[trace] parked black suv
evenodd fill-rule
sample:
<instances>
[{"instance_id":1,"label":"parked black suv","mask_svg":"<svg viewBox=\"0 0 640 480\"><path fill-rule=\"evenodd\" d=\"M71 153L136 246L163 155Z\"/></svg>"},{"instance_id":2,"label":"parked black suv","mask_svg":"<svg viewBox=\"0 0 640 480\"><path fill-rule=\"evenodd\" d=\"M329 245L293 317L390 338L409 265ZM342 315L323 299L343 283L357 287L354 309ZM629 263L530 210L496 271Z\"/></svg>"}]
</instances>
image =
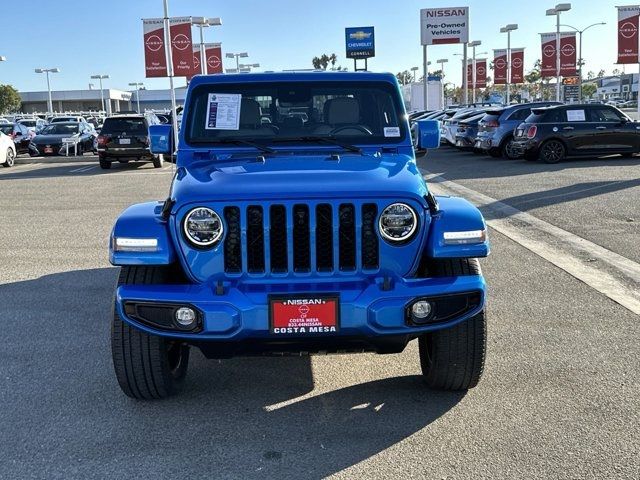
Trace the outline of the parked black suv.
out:
<instances>
[{"instance_id":1,"label":"parked black suv","mask_svg":"<svg viewBox=\"0 0 640 480\"><path fill-rule=\"evenodd\" d=\"M160 123L155 115L126 114L112 116L105 120L97 140L99 160L101 168L110 169L112 161L117 161L124 163L133 160L153 162L154 168L161 168L163 164L163 157L150 153L148 129L149 125Z\"/></svg>"},{"instance_id":2,"label":"parked black suv","mask_svg":"<svg viewBox=\"0 0 640 480\"><path fill-rule=\"evenodd\" d=\"M514 146L527 160L532 161L538 159L547 163L556 163L570 156L595 156L613 154L629 156L640 151L640 123L634 121L616 108L608 105L594 104L575 104L541 108L534 108L531 115L515 129Z\"/></svg>"}]
</instances>

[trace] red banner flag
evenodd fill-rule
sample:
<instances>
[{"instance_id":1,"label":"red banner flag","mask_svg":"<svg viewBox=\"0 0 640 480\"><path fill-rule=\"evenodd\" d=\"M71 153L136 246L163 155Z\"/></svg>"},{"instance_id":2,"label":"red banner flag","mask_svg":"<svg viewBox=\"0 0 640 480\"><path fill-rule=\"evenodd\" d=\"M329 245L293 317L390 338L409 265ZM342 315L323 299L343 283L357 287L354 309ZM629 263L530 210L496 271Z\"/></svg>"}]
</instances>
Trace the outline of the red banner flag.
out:
<instances>
[{"instance_id":1,"label":"red banner flag","mask_svg":"<svg viewBox=\"0 0 640 480\"><path fill-rule=\"evenodd\" d=\"M623 7L618 7L618 56L617 63L622 64L634 64L640 62L638 33L640 24L640 6L627 6Z\"/></svg>"},{"instance_id":2,"label":"red banner flag","mask_svg":"<svg viewBox=\"0 0 640 480\"><path fill-rule=\"evenodd\" d=\"M524 48L518 48L516 49L511 49L511 79L510 83L515 84L524 83Z\"/></svg>"},{"instance_id":3,"label":"red banner flag","mask_svg":"<svg viewBox=\"0 0 640 480\"><path fill-rule=\"evenodd\" d=\"M200 51L200 44L194 44L192 48L193 56L193 69L191 73L187 78L189 81L194 76L202 73L202 69Z\"/></svg>"},{"instance_id":4,"label":"red banner flag","mask_svg":"<svg viewBox=\"0 0 640 480\"><path fill-rule=\"evenodd\" d=\"M204 45L205 49L206 69L206 73L210 74L223 73L221 43L208 43Z\"/></svg>"},{"instance_id":5,"label":"red banner flag","mask_svg":"<svg viewBox=\"0 0 640 480\"><path fill-rule=\"evenodd\" d=\"M467 62L466 71L466 75L468 88L473 88L473 77L472 60L468 58ZM463 76L464 74L464 65L463 67Z\"/></svg>"},{"instance_id":6,"label":"red banner flag","mask_svg":"<svg viewBox=\"0 0 640 480\"><path fill-rule=\"evenodd\" d=\"M494 52L494 60L493 64L494 70L494 84L499 85L506 84L507 76L507 49L495 49Z\"/></svg>"},{"instance_id":7,"label":"red banner flag","mask_svg":"<svg viewBox=\"0 0 640 480\"><path fill-rule=\"evenodd\" d=\"M541 64L541 77L552 77L557 75L556 66L556 33L543 33L541 36L542 57Z\"/></svg>"},{"instance_id":8,"label":"red banner flag","mask_svg":"<svg viewBox=\"0 0 640 480\"><path fill-rule=\"evenodd\" d=\"M475 68L476 72L476 76L474 88L485 88L487 85L487 59L476 59L476 64Z\"/></svg>"},{"instance_id":9,"label":"red banner flag","mask_svg":"<svg viewBox=\"0 0 640 480\"><path fill-rule=\"evenodd\" d=\"M177 17L175 18L170 18L170 31L172 54L174 76L188 76L192 75L193 69L193 56L192 45L191 26L192 22L191 17Z\"/></svg>"},{"instance_id":10,"label":"red banner flag","mask_svg":"<svg viewBox=\"0 0 640 480\"><path fill-rule=\"evenodd\" d=\"M576 33L572 32L568 33L566 32L560 34L560 51L561 53L560 57L561 61L560 66L560 76L575 76L577 71L577 64Z\"/></svg>"},{"instance_id":11,"label":"red banner flag","mask_svg":"<svg viewBox=\"0 0 640 480\"><path fill-rule=\"evenodd\" d=\"M154 77L164 77L168 76L164 38L164 24L162 18L154 18L152 19L143 19L143 31L145 59L145 75L147 78Z\"/></svg>"}]
</instances>

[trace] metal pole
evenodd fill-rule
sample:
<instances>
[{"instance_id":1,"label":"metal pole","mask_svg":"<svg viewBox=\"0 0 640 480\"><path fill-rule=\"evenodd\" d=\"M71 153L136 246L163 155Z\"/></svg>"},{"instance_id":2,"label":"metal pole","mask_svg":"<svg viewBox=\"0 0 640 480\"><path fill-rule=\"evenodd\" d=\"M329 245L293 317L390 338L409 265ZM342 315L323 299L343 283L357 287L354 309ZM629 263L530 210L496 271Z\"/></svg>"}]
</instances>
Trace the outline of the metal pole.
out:
<instances>
[{"instance_id":1,"label":"metal pole","mask_svg":"<svg viewBox=\"0 0 640 480\"><path fill-rule=\"evenodd\" d=\"M139 89L136 90L136 95L137 107L138 113L141 113L140 107L139 96Z\"/></svg>"},{"instance_id":2,"label":"metal pole","mask_svg":"<svg viewBox=\"0 0 640 480\"><path fill-rule=\"evenodd\" d=\"M463 83L464 101L464 105L468 105L469 101L468 94L468 85L467 64L468 60L467 55L467 43L463 43L463 66L464 64L463 71Z\"/></svg>"},{"instance_id":3,"label":"metal pole","mask_svg":"<svg viewBox=\"0 0 640 480\"><path fill-rule=\"evenodd\" d=\"M507 63L506 94L506 104L509 105L510 103L510 92L511 70L511 60L510 37L510 31L507 31L508 40L507 45Z\"/></svg>"},{"instance_id":4,"label":"metal pole","mask_svg":"<svg viewBox=\"0 0 640 480\"><path fill-rule=\"evenodd\" d=\"M207 63L206 65L205 58L204 44L203 33L203 26L201 23L199 26L198 24L200 31L200 51L201 69L203 74L208 74Z\"/></svg>"},{"instance_id":5,"label":"metal pole","mask_svg":"<svg viewBox=\"0 0 640 480\"><path fill-rule=\"evenodd\" d=\"M51 92L49 75L49 71L48 70L44 73L46 73L47 82L48 94L48 105L49 113L53 114L52 94Z\"/></svg>"},{"instance_id":6,"label":"metal pole","mask_svg":"<svg viewBox=\"0 0 640 480\"><path fill-rule=\"evenodd\" d=\"M172 122L174 142L174 151L177 151L178 147L178 129L177 116L176 99L174 87L173 76L174 75L172 61L171 40L168 7L168 0L163 0L164 12L164 28L165 50L167 61L167 72L169 77L171 98L172 118Z\"/></svg>"},{"instance_id":7,"label":"metal pole","mask_svg":"<svg viewBox=\"0 0 640 480\"><path fill-rule=\"evenodd\" d=\"M557 23L556 40L556 74L557 72L556 79L556 101L560 103L560 75L561 67L560 62L561 64L560 45L560 12L556 12Z\"/></svg>"},{"instance_id":8,"label":"metal pole","mask_svg":"<svg viewBox=\"0 0 640 480\"><path fill-rule=\"evenodd\" d=\"M427 46L423 44L423 83L424 109L428 111L428 75L427 52Z\"/></svg>"},{"instance_id":9,"label":"metal pole","mask_svg":"<svg viewBox=\"0 0 640 480\"><path fill-rule=\"evenodd\" d=\"M102 75L100 75L99 80L100 84L101 102L102 110L105 111L105 106L103 90L102 79Z\"/></svg>"},{"instance_id":10,"label":"metal pole","mask_svg":"<svg viewBox=\"0 0 640 480\"><path fill-rule=\"evenodd\" d=\"M476 75L476 49L475 44L472 48L472 100L475 105L476 101L476 86L477 82Z\"/></svg>"},{"instance_id":11,"label":"metal pole","mask_svg":"<svg viewBox=\"0 0 640 480\"><path fill-rule=\"evenodd\" d=\"M444 80L444 62L439 62L441 67L441 102L442 100L441 108L444 109L445 107L445 101Z\"/></svg>"},{"instance_id":12,"label":"metal pole","mask_svg":"<svg viewBox=\"0 0 640 480\"><path fill-rule=\"evenodd\" d=\"M582 67L583 62L582 57L582 35L583 31L579 31L579 85L579 101L581 104L582 100L582 77L583 71L582 72L583 65Z\"/></svg>"},{"instance_id":13,"label":"metal pole","mask_svg":"<svg viewBox=\"0 0 640 480\"><path fill-rule=\"evenodd\" d=\"M240 73L239 58L239 54L235 54L236 63L236 67L237 73Z\"/></svg>"}]
</instances>

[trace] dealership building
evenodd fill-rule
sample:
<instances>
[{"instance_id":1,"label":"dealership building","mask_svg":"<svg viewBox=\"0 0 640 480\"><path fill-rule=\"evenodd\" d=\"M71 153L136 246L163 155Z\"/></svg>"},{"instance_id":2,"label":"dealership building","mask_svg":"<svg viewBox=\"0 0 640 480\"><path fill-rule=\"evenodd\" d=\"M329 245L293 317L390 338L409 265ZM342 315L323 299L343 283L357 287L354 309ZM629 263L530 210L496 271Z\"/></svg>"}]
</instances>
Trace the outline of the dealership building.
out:
<instances>
[{"instance_id":1,"label":"dealership building","mask_svg":"<svg viewBox=\"0 0 640 480\"><path fill-rule=\"evenodd\" d=\"M120 111L137 110L137 95L139 95L140 110L167 110L171 108L171 97L169 89L155 90L141 90L127 91L109 88L103 90L106 114L110 114ZM86 89L84 90L51 91L53 109L56 113L102 111L102 101L100 89ZM35 92L20 92L22 104L21 113L42 113L47 111L48 91L37 91ZM175 88L177 102L179 106L184 103L186 92L186 87Z\"/></svg>"}]
</instances>

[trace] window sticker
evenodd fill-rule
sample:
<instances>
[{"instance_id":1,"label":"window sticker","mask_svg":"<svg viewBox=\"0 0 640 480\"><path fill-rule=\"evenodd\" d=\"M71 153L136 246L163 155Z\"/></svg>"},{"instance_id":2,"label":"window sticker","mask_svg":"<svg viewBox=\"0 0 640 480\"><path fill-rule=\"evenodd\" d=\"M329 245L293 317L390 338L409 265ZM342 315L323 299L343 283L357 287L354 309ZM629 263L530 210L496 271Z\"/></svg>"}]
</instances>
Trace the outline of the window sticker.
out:
<instances>
[{"instance_id":1,"label":"window sticker","mask_svg":"<svg viewBox=\"0 0 640 480\"><path fill-rule=\"evenodd\" d=\"M384 127L384 137L400 137L400 128L398 127Z\"/></svg>"},{"instance_id":2,"label":"window sticker","mask_svg":"<svg viewBox=\"0 0 640 480\"><path fill-rule=\"evenodd\" d=\"M567 120L570 122L577 121L585 121L586 119L584 110L567 110L566 112L567 116Z\"/></svg>"},{"instance_id":3,"label":"window sticker","mask_svg":"<svg viewBox=\"0 0 640 480\"><path fill-rule=\"evenodd\" d=\"M239 130L240 111L241 101L241 94L225 94L209 93L208 98L205 130Z\"/></svg>"}]
</instances>

